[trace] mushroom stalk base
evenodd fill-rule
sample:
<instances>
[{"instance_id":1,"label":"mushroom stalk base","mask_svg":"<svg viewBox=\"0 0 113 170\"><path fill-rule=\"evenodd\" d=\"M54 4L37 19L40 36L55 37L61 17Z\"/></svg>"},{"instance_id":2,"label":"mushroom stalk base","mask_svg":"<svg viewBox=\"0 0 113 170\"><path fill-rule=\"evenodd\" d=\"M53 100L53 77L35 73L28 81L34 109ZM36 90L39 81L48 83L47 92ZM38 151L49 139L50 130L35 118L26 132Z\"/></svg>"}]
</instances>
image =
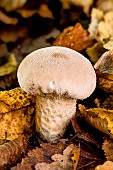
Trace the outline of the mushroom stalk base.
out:
<instances>
[{"instance_id":1,"label":"mushroom stalk base","mask_svg":"<svg viewBox=\"0 0 113 170\"><path fill-rule=\"evenodd\" d=\"M54 143L58 141L64 134L68 125L69 124L71 119L74 117L76 110L76 100L74 99L69 98L65 98L61 96L55 96L51 97L47 96L41 97L43 96L37 96L36 99L36 131L40 134L43 139L49 142Z\"/></svg>"}]
</instances>

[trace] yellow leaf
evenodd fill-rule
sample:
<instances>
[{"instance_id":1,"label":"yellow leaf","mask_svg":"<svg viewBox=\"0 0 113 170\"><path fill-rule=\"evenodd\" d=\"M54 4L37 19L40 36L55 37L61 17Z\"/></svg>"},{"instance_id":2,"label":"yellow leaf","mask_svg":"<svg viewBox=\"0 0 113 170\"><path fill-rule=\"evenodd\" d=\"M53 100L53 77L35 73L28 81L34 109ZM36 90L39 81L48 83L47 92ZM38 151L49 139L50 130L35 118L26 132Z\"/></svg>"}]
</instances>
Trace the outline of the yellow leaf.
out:
<instances>
[{"instance_id":1,"label":"yellow leaf","mask_svg":"<svg viewBox=\"0 0 113 170\"><path fill-rule=\"evenodd\" d=\"M16 138L21 134L23 134L25 130L28 131L33 125L33 116L35 109L35 98L32 96L27 94L20 88L15 88L15 89L7 91L1 91L0 94L0 139L2 139L6 138L7 140L11 140Z\"/></svg>"},{"instance_id":2,"label":"yellow leaf","mask_svg":"<svg viewBox=\"0 0 113 170\"><path fill-rule=\"evenodd\" d=\"M113 137L113 110L109 110L102 108L96 108L86 109L81 105L79 105L79 109L81 114L85 119L90 124L95 128L105 133L106 134L108 134L112 139Z\"/></svg>"}]
</instances>

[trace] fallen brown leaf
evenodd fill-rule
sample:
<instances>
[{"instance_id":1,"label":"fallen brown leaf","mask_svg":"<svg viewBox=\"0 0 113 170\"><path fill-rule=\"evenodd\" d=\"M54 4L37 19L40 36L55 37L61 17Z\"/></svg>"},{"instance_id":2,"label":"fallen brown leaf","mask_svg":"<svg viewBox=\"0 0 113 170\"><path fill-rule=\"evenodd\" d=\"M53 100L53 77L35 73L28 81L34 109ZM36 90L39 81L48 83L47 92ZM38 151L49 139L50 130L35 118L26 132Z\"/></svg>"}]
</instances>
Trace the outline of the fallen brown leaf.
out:
<instances>
[{"instance_id":1,"label":"fallen brown leaf","mask_svg":"<svg viewBox=\"0 0 113 170\"><path fill-rule=\"evenodd\" d=\"M41 148L36 147L36 149L34 149L28 152L27 156L24 158L23 158L21 163L17 164L18 165L10 169L13 170L24 170L22 169L32 170L37 163L41 163L43 162L48 163L52 163L52 161L51 156L55 154L62 154L62 153L66 146L64 143L60 142L56 143L58 144L51 144L49 143L41 144Z\"/></svg>"},{"instance_id":2,"label":"fallen brown leaf","mask_svg":"<svg viewBox=\"0 0 113 170\"><path fill-rule=\"evenodd\" d=\"M16 163L16 161L20 160L24 153L25 154L26 154L29 147L29 137L24 135L23 135L18 138L11 141L9 141L1 145L0 146L0 168L2 168L8 165L10 165Z\"/></svg>"},{"instance_id":3,"label":"fallen brown leaf","mask_svg":"<svg viewBox=\"0 0 113 170\"><path fill-rule=\"evenodd\" d=\"M77 115L76 117L72 119L72 125L75 132L76 136L80 141L83 140L86 142L93 144L99 148L100 146L99 145L98 138L97 140L93 132L91 130L90 132L91 128L91 126L89 131L87 130L89 129L88 125L86 129L84 129L84 125L86 128L86 126L85 122L83 127L80 125L83 124L83 123L79 117Z\"/></svg>"},{"instance_id":4,"label":"fallen brown leaf","mask_svg":"<svg viewBox=\"0 0 113 170\"><path fill-rule=\"evenodd\" d=\"M88 47L92 46L94 43L94 41L93 40L89 40L89 32L83 28L81 24L79 23L78 22L75 26L71 26L64 29L64 30L56 39L52 45L57 46L62 46L70 48L77 51L81 51Z\"/></svg>"},{"instance_id":5,"label":"fallen brown leaf","mask_svg":"<svg viewBox=\"0 0 113 170\"><path fill-rule=\"evenodd\" d=\"M55 154L51 156L51 159L55 162L49 163L51 164L45 163L39 163L35 165L35 169L38 170L52 170L50 169L55 170L73 170L73 166L74 166L74 170L76 170L77 163L79 158L79 153L80 153L78 148L74 147L74 146L75 145L71 144L63 151L63 155L59 154ZM76 164L72 164L75 162L76 162ZM71 156L72 155L74 156Z\"/></svg>"}]
</instances>

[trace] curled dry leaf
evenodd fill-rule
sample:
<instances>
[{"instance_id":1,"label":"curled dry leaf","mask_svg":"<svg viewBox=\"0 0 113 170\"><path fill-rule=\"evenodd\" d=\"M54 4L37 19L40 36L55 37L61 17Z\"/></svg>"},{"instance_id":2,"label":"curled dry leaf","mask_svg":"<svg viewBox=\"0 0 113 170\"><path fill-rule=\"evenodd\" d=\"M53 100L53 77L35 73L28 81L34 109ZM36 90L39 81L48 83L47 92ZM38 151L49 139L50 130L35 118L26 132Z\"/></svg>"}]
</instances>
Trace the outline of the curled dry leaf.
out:
<instances>
[{"instance_id":1,"label":"curled dry leaf","mask_svg":"<svg viewBox=\"0 0 113 170\"><path fill-rule=\"evenodd\" d=\"M105 90L109 92L113 92L113 50L112 50L105 52L99 59L95 64L94 67L96 70L98 81L98 83L99 87L100 87Z\"/></svg>"},{"instance_id":2,"label":"curled dry leaf","mask_svg":"<svg viewBox=\"0 0 113 170\"><path fill-rule=\"evenodd\" d=\"M7 140L11 140L17 138L18 138L18 136L24 132L24 130L28 131L33 125L33 117L35 109L34 104L35 106L35 98L30 95L26 94L21 88L15 88L15 89L7 91L1 91L0 94L0 139L2 139L6 138Z\"/></svg>"},{"instance_id":3,"label":"curled dry leaf","mask_svg":"<svg viewBox=\"0 0 113 170\"><path fill-rule=\"evenodd\" d=\"M33 169L36 164L39 163L45 162L46 163L52 163L51 156L55 154L62 154L62 153L66 146L64 143L60 142L56 143L58 144L53 144L47 143L41 144L41 148L36 147L36 148L28 152L27 157L23 158L21 163L17 164L18 165L10 169L13 170L22 170L24 169L29 170Z\"/></svg>"},{"instance_id":4,"label":"curled dry leaf","mask_svg":"<svg viewBox=\"0 0 113 170\"><path fill-rule=\"evenodd\" d=\"M95 108L85 109L85 107L80 104L79 103L79 108L81 116L83 116L87 122L93 126L95 128L105 133L106 134L108 134L112 139L113 137L113 110L109 110L102 108Z\"/></svg>"},{"instance_id":5,"label":"curled dry leaf","mask_svg":"<svg viewBox=\"0 0 113 170\"><path fill-rule=\"evenodd\" d=\"M62 46L70 48L77 51L81 51L88 47L92 46L94 43L94 41L93 40L89 40L89 32L83 28L81 24L79 23L78 22L75 26L71 26L64 29L64 30L56 39L53 44L55 46Z\"/></svg>"},{"instance_id":6,"label":"curled dry leaf","mask_svg":"<svg viewBox=\"0 0 113 170\"><path fill-rule=\"evenodd\" d=\"M27 151L29 147L29 141L28 143L29 137L27 136L23 135L11 141L9 141L1 145L0 146L0 168L2 168L6 166L6 165L10 165L16 163L16 161L21 159L22 155L26 154Z\"/></svg>"},{"instance_id":7,"label":"curled dry leaf","mask_svg":"<svg viewBox=\"0 0 113 170\"><path fill-rule=\"evenodd\" d=\"M113 170L113 162L109 161L106 161L103 165L99 165L94 169L97 170Z\"/></svg>"},{"instance_id":8,"label":"curled dry leaf","mask_svg":"<svg viewBox=\"0 0 113 170\"><path fill-rule=\"evenodd\" d=\"M0 0L0 7L4 8L6 11L12 11L23 6L27 1L28 0L15 0L17 1L13 0Z\"/></svg>"},{"instance_id":9,"label":"curled dry leaf","mask_svg":"<svg viewBox=\"0 0 113 170\"><path fill-rule=\"evenodd\" d=\"M72 144L71 144L63 151L63 155L59 154L56 154L52 155L51 159L55 162L49 163L51 164L47 163L40 163L36 164L35 169L38 170L52 170L50 169L55 170L73 170L74 167L74 170L76 170L76 169L78 162L80 152L78 148L77 148ZM76 162L76 166L75 163L73 165L73 161L74 162ZM74 156L71 156L72 155Z\"/></svg>"},{"instance_id":10,"label":"curled dry leaf","mask_svg":"<svg viewBox=\"0 0 113 170\"><path fill-rule=\"evenodd\" d=\"M108 138L109 137L105 137L104 142L102 146L102 148L104 152L106 159L110 161L113 161L113 140Z\"/></svg>"}]
</instances>

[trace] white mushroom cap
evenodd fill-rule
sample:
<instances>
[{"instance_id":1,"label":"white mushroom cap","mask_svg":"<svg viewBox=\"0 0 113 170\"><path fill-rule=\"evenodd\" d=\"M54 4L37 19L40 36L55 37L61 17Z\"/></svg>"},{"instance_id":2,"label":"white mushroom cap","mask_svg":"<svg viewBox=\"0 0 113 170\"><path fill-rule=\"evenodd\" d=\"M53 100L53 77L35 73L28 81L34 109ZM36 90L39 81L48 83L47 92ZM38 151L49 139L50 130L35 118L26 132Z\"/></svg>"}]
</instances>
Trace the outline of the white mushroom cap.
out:
<instances>
[{"instance_id":1,"label":"white mushroom cap","mask_svg":"<svg viewBox=\"0 0 113 170\"><path fill-rule=\"evenodd\" d=\"M82 99L86 98L91 95L91 94L94 90L96 86L96 75L93 67L89 60L79 53L71 49L65 47L57 46L52 46L50 47L43 48L35 51L26 56L19 66L17 75L19 83L22 89L31 94L36 95L46 94L50 94L54 92L59 95L66 95L66 97L69 97L78 99Z\"/></svg>"}]
</instances>

